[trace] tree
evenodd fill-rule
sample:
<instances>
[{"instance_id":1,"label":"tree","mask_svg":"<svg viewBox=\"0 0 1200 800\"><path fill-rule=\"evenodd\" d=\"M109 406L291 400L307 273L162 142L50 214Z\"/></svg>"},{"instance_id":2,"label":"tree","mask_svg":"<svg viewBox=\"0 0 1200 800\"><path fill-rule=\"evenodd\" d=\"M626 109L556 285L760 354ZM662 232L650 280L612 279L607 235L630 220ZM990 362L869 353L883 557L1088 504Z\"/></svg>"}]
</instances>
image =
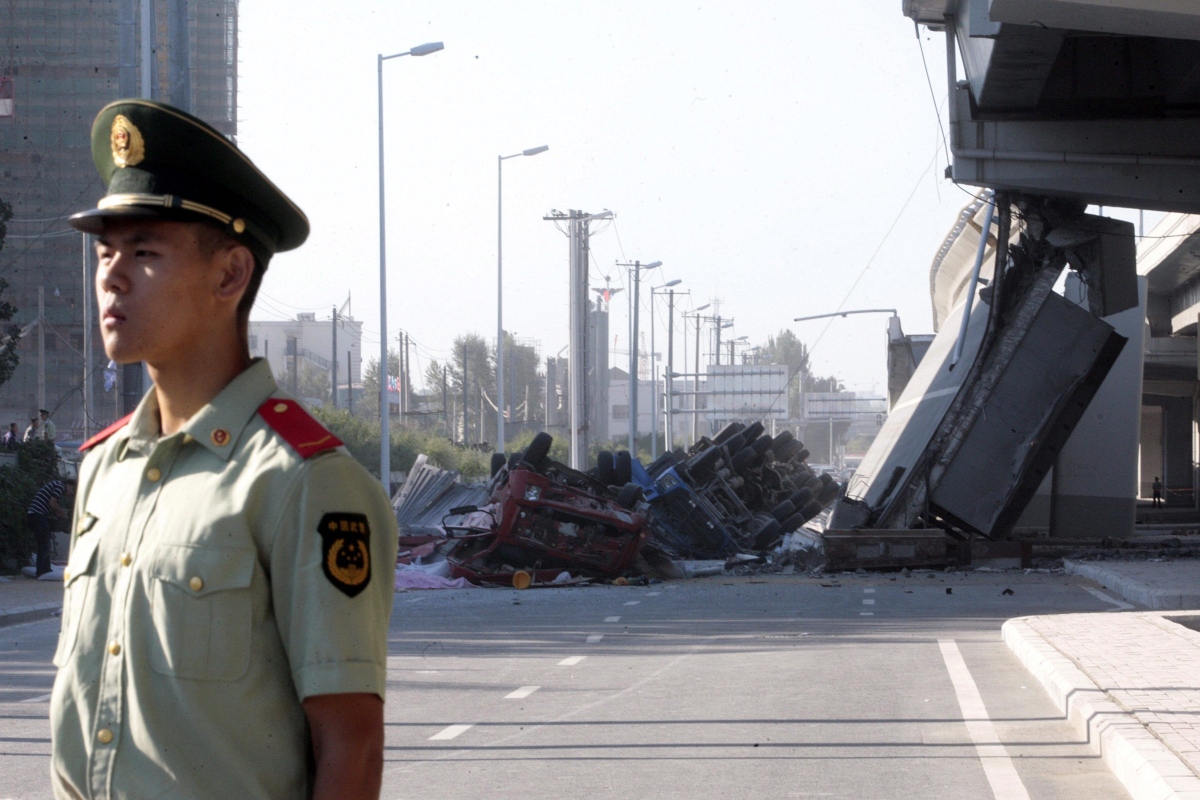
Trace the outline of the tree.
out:
<instances>
[{"instance_id":1,"label":"tree","mask_svg":"<svg viewBox=\"0 0 1200 800\"><path fill-rule=\"evenodd\" d=\"M461 425L464 388L463 381L464 363L466 367L466 407L468 430L468 441L473 444L495 441L495 409L485 399L483 417L480 419L480 392L495 403L495 367L490 347L482 336L473 333L456 337L453 348L452 364L450 372L451 393L457 401L457 421L452 421L451 430L459 430L461 440Z\"/></svg>"},{"instance_id":2,"label":"tree","mask_svg":"<svg viewBox=\"0 0 1200 800\"><path fill-rule=\"evenodd\" d=\"M518 344L510 333L506 333L505 368L505 392L508 396L506 405L510 408L509 422L544 420L544 402L542 385L545 375L539 370L540 358L534 346ZM529 409L523 408L528 396Z\"/></svg>"},{"instance_id":3,"label":"tree","mask_svg":"<svg viewBox=\"0 0 1200 800\"><path fill-rule=\"evenodd\" d=\"M356 405L356 414L370 418L379 418L379 410L380 378L379 371L379 361L376 357L368 360L366 368L363 373L362 382L364 395L361 403ZM391 376L399 376L399 356L397 351L389 348L388 355L388 371Z\"/></svg>"},{"instance_id":4,"label":"tree","mask_svg":"<svg viewBox=\"0 0 1200 800\"><path fill-rule=\"evenodd\" d=\"M20 327L10 322L17 311L17 307L6 301L0 300L0 386L10 379L19 361L17 349L20 339ZM13 216L12 206L0 198L0 252L3 249L7 233L7 223ZM0 298L9 287L6 280L0 279Z\"/></svg>"},{"instance_id":5,"label":"tree","mask_svg":"<svg viewBox=\"0 0 1200 800\"><path fill-rule=\"evenodd\" d=\"M768 363L788 366L788 412L790 417L798 417L800 413L800 391L808 390L807 383L810 376L810 360L807 346L791 331L784 329L776 336L769 336L766 345L761 347L761 357Z\"/></svg>"}]
</instances>

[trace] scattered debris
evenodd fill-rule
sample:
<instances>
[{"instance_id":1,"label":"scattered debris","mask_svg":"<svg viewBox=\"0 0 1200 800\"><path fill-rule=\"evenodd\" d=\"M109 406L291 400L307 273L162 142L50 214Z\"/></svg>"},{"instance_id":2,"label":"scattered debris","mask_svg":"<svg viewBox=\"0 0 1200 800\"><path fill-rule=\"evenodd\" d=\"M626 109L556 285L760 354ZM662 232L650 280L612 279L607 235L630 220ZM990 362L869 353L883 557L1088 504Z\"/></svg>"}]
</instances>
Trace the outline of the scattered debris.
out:
<instances>
[{"instance_id":1,"label":"scattered debris","mask_svg":"<svg viewBox=\"0 0 1200 800\"><path fill-rule=\"evenodd\" d=\"M1001 593L1002 596L1010 596L1015 594L1011 588L1005 588Z\"/></svg>"}]
</instances>

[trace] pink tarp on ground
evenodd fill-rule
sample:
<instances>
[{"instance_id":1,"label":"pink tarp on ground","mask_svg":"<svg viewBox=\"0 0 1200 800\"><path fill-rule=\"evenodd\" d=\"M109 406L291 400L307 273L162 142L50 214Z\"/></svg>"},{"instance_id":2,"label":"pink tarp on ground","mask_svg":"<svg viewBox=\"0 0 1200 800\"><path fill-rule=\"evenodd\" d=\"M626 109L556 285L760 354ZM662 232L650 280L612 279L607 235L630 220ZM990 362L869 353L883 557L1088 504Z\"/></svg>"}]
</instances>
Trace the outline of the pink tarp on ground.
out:
<instances>
[{"instance_id":1,"label":"pink tarp on ground","mask_svg":"<svg viewBox=\"0 0 1200 800\"><path fill-rule=\"evenodd\" d=\"M475 587L465 578L450 579L436 574L431 574L419 569L403 569L396 572L395 581L395 590L402 590L463 589Z\"/></svg>"}]
</instances>

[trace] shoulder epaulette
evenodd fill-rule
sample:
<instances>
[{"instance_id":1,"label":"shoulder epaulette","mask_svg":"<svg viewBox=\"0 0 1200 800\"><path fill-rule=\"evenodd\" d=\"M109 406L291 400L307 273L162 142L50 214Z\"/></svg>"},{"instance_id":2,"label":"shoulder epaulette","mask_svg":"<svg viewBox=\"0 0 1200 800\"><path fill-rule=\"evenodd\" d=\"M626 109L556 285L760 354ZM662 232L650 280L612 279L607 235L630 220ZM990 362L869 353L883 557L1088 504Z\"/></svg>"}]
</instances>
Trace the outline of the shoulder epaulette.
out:
<instances>
[{"instance_id":1,"label":"shoulder epaulette","mask_svg":"<svg viewBox=\"0 0 1200 800\"><path fill-rule=\"evenodd\" d=\"M326 429L303 408L300 403L293 400L280 398L270 398L258 408L258 413L270 427L284 439L302 458L307 459L319 453L341 446L343 442Z\"/></svg>"},{"instance_id":2,"label":"shoulder epaulette","mask_svg":"<svg viewBox=\"0 0 1200 800\"><path fill-rule=\"evenodd\" d=\"M127 425L134 413L129 414L101 431L84 442L79 448L79 452L85 452L100 444Z\"/></svg>"}]
</instances>

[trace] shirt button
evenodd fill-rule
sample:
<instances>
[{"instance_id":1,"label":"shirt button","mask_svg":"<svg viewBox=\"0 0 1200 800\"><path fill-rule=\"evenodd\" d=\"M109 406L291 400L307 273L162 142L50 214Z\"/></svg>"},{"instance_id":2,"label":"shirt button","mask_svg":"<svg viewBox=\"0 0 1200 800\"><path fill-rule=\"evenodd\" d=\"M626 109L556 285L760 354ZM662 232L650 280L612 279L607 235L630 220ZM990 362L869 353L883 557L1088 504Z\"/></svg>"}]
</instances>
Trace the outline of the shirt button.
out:
<instances>
[{"instance_id":1,"label":"shirt button","mask_svg":"<svg viewBox=\"0 0 1200 800\"><path fill-rule=\"evenodd\" d=\"M121 650L121 645L117 642L112 642L108 647L108 651L111 655L116 656L120 654Z\"/></svg>"},{"instance_id":2,"label":"shirt button","mask_svg":"<svg viewBox=\"0 0 1200 800\"><path fill-rule=\"evenodd\" d=\"M132 562L132 558L131 554L127 552L123 552L120 557L120 563L124 566L128 567Z\"/></svg>"},{"instance_id":3,"label":"shirt button","mask_svg":"<svg viewBox=\"0 0 1200 800\"><path fill-rule=\"evenodd\" d=\"M71 573L67 570L64 570L63 577L64 582L66 582L70 580Z\"/></svg>"},{"instance_id":4,"label":"shirt button","mask_svg":"<svg viewBox=\"0 0 1200 800\"><path fill-rule=\"evenodd\" d=\"M162 473L158 468L152 467L146 471L146 478L152 482L156 482L160 480Z\"/></svg>"},{"instance_id":5,"label":"shirt button","mask_svg":"<svg viewBox=\"0 0 1200 800\"><path fill-rule=\"evenodd\" d=\"M102 728L97 733L97 740L102 744L106 745L112 742L114 735L110 729L106 728Z\"/></svg>"},{"instance_id":6,"label":"shirt button","mask_svg":"<svg viewBox=\"0 0 1200 800\"><path fill-rule=\"evenodd\" d=\"M195 576L190 579L189 584L190 588L194 591L198 592L203 589L204 584L203 580L199 576Z\"/></svg>"}]
</instances>

